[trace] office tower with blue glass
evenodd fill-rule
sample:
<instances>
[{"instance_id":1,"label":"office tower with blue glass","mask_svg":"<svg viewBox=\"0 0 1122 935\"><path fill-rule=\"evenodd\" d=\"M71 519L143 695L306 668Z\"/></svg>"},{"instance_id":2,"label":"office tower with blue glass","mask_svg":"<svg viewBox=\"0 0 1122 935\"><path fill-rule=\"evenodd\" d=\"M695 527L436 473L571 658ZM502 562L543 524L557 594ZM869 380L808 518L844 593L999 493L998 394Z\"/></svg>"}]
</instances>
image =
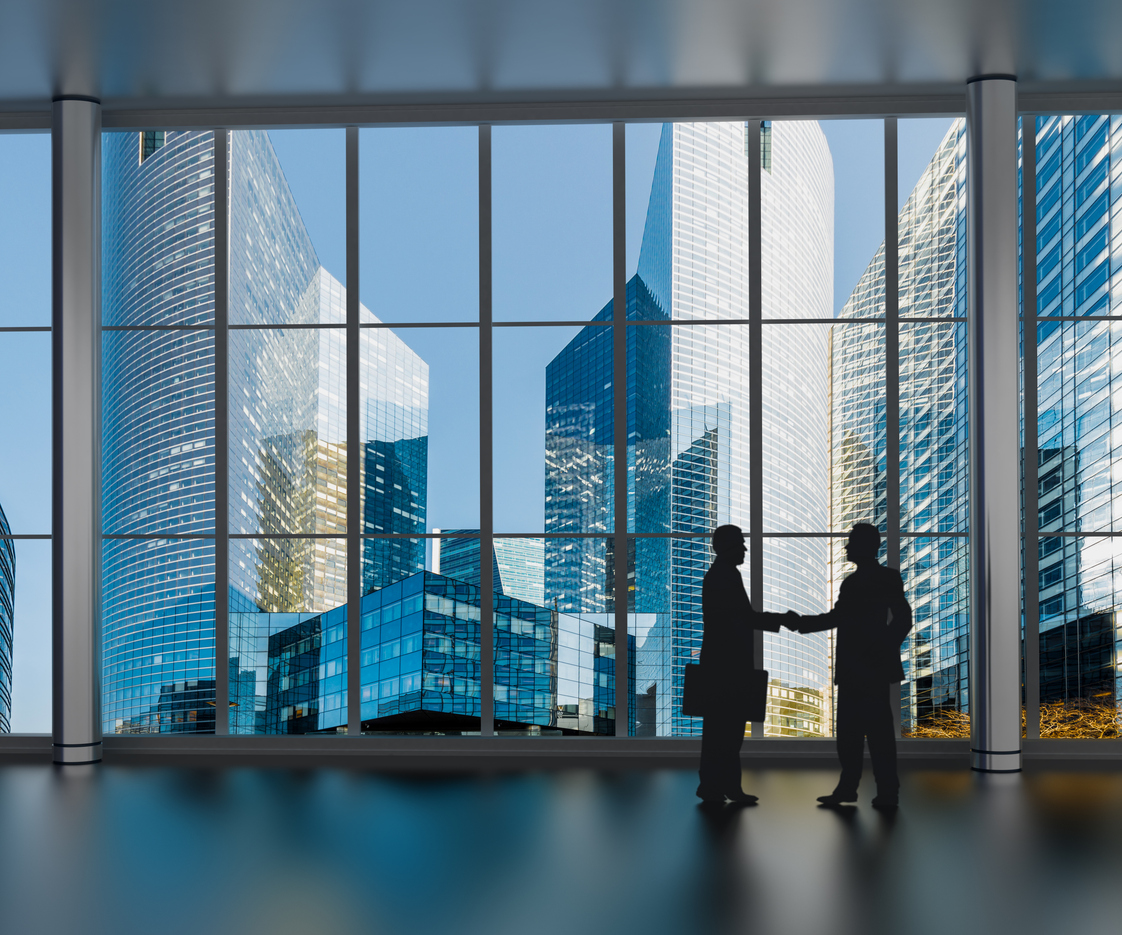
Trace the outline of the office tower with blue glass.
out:
<instances>
[{"instance_id":1,"label":"office tower with blue glass","mask_svg":"<svg viewBox=\"0 0 1122 935\"><path fill-rule=\"evenodd\" d=\"M898 239L900 339L900 438L901 568L916 624L903 649L906 679L901 688L902 727L906 732L938 712L968 710L967 491L966 323L946 320L966 316L965 145L963 121L954 121L899 214ZM886 527L885 446L884 325L870 320L884 317L884 249L882 244L847 300L830 335L831 389L830 423L831 479L831 529L844 530L861 521ZM845 559L843 539L832 544L833 579L840 581L854 569Z\"/></svg>"},{"instance_id":2,"label":"office tower with blue glass","mask_svg":"<svg viewBox=\"0 0 1122 935\"><path fill-rule=\"evenodd\" d=\"M320 264L267 132L229 133L230 188L229 323L229 391L230 533L229 622L231 730L265 732L269 718L269 651L276 633L346 602L345 516L348 485L362 500L363 533L424 532L427 489L427 365L389 329L362 329L360 355L366 392L361 416L362 452L349 460L345 435L345 333L342 328L314 329L306 326L345 322L346 290ZM104 729L124 732L213 731L214 725L215 637L214 535L228 520L214 515L214 142L210 132L106 133L103 148L103 302L106 331L103 354L103 522L105 533L149 538L106 540L104 548L103 643ZM379 588L424 569L423 539L363 540L363 589ZM345 669L324 680L326 704L345 720ZM361 321L375 323L374 315L360 307Z\"/></svg>"},{"instance_id":3,"label":"office tower with blue glass","mask_svg":"<svg viewBox=\"0 0 1122 935\"><path fill-rule=\"evenodd\" d=\"M1122 630L1117 629L1116 604L1122 585L1122 546L1118 538L1069 535L1115 530L1122 524L1122 501L1118 498L1116 465L1122 460L1122 401L1119 397L1118 343L1122 340L1122 322L1094 317L1122 315L1122 229L1119 225L1122 117L1107 115L1035 117L1037 160L1037 299L1039 532L1069 534L1039 539L1040 701L1104 704L1118 711L1122 686L1117 674L1122 656ZM1058 315L1086 320L1054 321Z\"/></svg>"},{"instance_id":4,"label":"office tower with blue glass","mask_svg":"<svg viewBox=\"0 0 1122 935\"><path fill-rule=\"evenodd\" d=\"M531 604L544 605L544 541L539 538L501 538L494 540L492 560L492 580L495 593L513 597ZM434 528L432 532L446 534L433 540L432 570L436 573L480 586L480 546L478 529L444 529Z\"/></svg>"},{"instance_id":5,"label":"office tower with blue glass","mask_svg":"<svg viewBox=\"0 0 1122 935\"><path fill-rule=\"evenodd\" d=\"M1113 215L1119 203L1116 175L1122 138L1122 122L1117 116L1035 117L1037 217L1038 504L1040 533L1068 533L1039 538L1039 579L1024 585L1039 589L1040 702L1093 702L1118 708L1120 643L1114 617L1121 557L1115 539L1069 534L1116 528L1112 466L1122 455L1113 433L1122 420L1122 405L1115 399L1112 354L1120 323L1093 317L1117 314L1122 277L1114 257L1122 243ZM901 324L901 525L904 532L961 533L967 529L966 340L964 324L944 320L965 315L965 126L954 122L900 214L900 317L932 320ZM944 711L968 712L968 643L967 544L964 538L912 535L901 542L902 569L917 625L904 649L907 680L901 688L905 731ZM831 363L832 508L835 527L863 517L884 524L883 353L868 326L840 325L832 328ZM884 275L882 247L847 303L841 317L857 319L875 316ZM1086 319L1061 322L1057 315Z\"/></svg>"},{"instance_id":6,"label":"office tower with blue glass","mask_svg":"<svg viewBox=\"0 0 1122 935\"><path fill-rule=\"evenodd\" d=\"M609 539L547 539L544 589L562 611L612 612L615 561L627 562L634 656L635 733L669 736L700 732L700 721L681 715L683 665L695 658L701 643L700 583L712 559L707 538L719 524L749 525L749 329L733 322L748 319L748 163L745 124L665 124L657 155L637 272L627 285L627 320L660 323L628 327L627 436L629 522L633 531L665 536L637 538L631 555L613 556ZM762 128L768 144L762 166L764 315L791 320L830 317L832 308L833 170L826 139L815 122L787 122ZM610 535L613 497L611 329L596 324L613 318L611 302L549 364L546 375L546 532ZM764 441L765 529L791 533L819 531L827 524L827 344L825 330L812 326L778 326L764 329ZM764 661L772 676L766 732L773 734L818 735L831 732L831 707L827 637L767 633ZM827 605L828 549L822 538L791 536L766 543L765 608L820 613ZM791 457L790 438L798 440L798 457ZM671 325L705 319L712 325Z\"/></svg>"},{"instance_id":7,"label":"office tower with blue glass","mask_svg":"<svg viewBox=\"0 0 1122 935\"><path fill-rule=\"evenodd\" d=\"M0 549L0 733L7 733L10 729L13 659L15 579L16 557L10 527L5 513L0 506Z\"/></svg>"}]
</instances>

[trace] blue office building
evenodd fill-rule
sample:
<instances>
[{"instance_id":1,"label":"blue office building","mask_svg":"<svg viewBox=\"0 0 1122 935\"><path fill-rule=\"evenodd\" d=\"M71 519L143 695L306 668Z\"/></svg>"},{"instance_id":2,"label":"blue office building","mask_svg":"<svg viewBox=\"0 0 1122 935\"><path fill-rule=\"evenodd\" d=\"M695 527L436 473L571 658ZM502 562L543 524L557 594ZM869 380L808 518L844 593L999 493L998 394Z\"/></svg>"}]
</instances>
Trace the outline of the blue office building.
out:
<instances>
[{"instance_id":1,"label":"blue office building","mask_svg":"<svg viewBox=\"0 0 1122 935\"><path fill-rule=\"evenodd\" d=\"M500 538L494 540L492 554L492 585L495 593L517 598L531 604L544 605L544 540L537 538ZM433 555L431 571L479 586L481 582L480 571L480 545L478 529L444 529L434 528L432 532L446 535L432 540Z\"/></svg>"},{"instance_id":2,"label":"blue office building","mask_svg":"<svg viewBox=\"0 0 1122 935\"><path fill-rule=\"evenodd\" d=\"M206 132L106 133L103 145L103 300L105 332L103 351L103 526L106 534L147 536L104 543L103 646L103 722L107 732L213 731L216 606L213 533L230 530L229 604L232 731L265 731L271 614L317 615L347 601L345 541L348 488L361 499L364 534L424 532L427 490L427 365L389 329L363 329L360 339L363 392L360 456L347 459L344 329L306 327L345 322L346 290L319 262L267 132L240 131L229 134L230 192L229 323L243 327L229 331L229 517L215 517L213 134ZM380 587L424 569L423 539L364 540L362 573L365 589ZM288 330L251 328L258 325L298 325ZM361 321L375 323L374 315L360 306ZM341 690L331 700L346 703Z\"/></svg>"},{"instance_id":3,"label":"blue office building","mask_svg":"<svg viewBox=\"0 0 1122 935\"><path fill-rule=\"evenodd\" d=\"M475 585L431 572L421 572L362 597L361 714L364 733L477 733L480 725L480 589ZM523 733L611 733L614 728L614 633L602 618L567 614L496 593L494 597L495 683L495 729ZM332 733L346 728L347 712L334 701L345 690L346 606L318 615L269 614L268 677L259 733Z\"/></svg>"}]
</instances>

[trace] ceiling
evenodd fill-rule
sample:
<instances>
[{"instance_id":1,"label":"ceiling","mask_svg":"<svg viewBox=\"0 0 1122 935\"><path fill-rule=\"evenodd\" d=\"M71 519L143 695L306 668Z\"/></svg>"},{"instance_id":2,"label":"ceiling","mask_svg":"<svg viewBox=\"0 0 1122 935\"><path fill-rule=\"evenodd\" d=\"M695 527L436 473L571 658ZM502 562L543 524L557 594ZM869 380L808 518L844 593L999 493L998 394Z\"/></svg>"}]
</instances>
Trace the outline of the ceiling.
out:
<instances>
[{"instance_id":1,"label":"ceiling","mask_svg":"<svg viewBox=\"0 0 1122 935\"><path fill-rule=\"evenodd\" d=\"M478 108L533 106L546 115L567 104L575 116L601 116L607 104L637 117L663 114L667 103L810 99L835 102L925 98L927 110L960 109L938 103L959 101L967 78L982 73L1015 73L1022 95L1087 95L1100 106L1122 93L1122 2L1113 0L548 0L0 0L0 111L15 119L46 114L53 95L87 95L102 99L108 118L143 120L142 111L182 112L261 108L362 107L441 115Z\"/></svg>"}]
</instances>

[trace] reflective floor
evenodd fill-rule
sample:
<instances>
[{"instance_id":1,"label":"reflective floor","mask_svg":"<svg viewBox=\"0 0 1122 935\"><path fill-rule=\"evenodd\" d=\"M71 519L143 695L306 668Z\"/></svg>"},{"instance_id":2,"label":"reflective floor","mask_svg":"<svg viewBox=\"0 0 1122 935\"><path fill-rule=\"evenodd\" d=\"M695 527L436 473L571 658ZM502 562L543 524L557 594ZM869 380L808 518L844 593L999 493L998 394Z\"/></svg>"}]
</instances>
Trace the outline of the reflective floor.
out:
<instances>
[{"instance_id":1,"label":"reflective floor","mask_svg":"<svg viewBox=\"0 0 1122 935\"><path fill-rule=\"evenodd\" d=\"M14 933L225 933L278 935L320 933L693 933L710 932L843 933L1118 932L1122 906L1122 773L1083 773L982 777L965 772L905 772L900 812L891 820L868 808L869 789L856 809L844 814L816 808L814 798L833 787L833 771L769 771L745 774L745 788L761 795L760 807L709 814L692 798L697 774L669 771L610 774L581 770L495 776L409 777L336 770L201 769L114 767L59 773L49 766L0 766L0 931Z\"/></svg>"}]
</instances>

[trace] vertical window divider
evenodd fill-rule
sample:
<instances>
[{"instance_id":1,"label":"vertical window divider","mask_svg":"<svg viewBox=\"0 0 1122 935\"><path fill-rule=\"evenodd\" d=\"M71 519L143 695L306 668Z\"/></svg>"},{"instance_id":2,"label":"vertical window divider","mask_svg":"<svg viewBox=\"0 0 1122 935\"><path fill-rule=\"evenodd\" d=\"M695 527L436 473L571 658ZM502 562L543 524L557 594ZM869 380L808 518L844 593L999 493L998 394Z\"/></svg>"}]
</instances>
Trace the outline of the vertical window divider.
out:
<instances>
[{"instance_id":1,"label":"vertical window divider","mask_svg":"<svg viewBox=\"0 0 1122 935\"><path fill-rule=\"evenodd\" d=\"M492 140L490 124L480 124L478 137L479 259L479 430L480 486L479 498L480 540L480 731L483 737L494 737L494 655L493 572L494 539L493 510L492 309Z\"/></svg>"},{"instance_id":2,"label":"vertical window divider","mask_svg":"<svg viewBox=\"0 0 1122 935\"><path fill-rule=\"evenodd\" d=\"M748 253L749 281L748 295L749 339L749 596L754 609L761 612L764 606L763 515L763 483L762 472L763 452L762 339L762 203L761 134L760 119L753 118L748 121ZM764 660L764 642L762 630L753 631L755 668L762 669ZM751 722L751 737L764 737L764 722Z\"/></svg>"},{"instance_id":3,"label":"vertical window divider","mask_svg":"<svg viewBox=\"0 0 1122 935\"><path fill-rule=\"evenodd\" d=\"M213 135L214 224L214 374L215 490L214 494L215 532L214 546L215 570L215 734L222 735L230 734L229 663L229 516L228 349L229 241L229 130L215 129Z\"/></svg>"},{"instance_id":4,"label":"vertical window divider","mask_svg":"<svg viewBox=\"0 0 1122 935\"><path fill-rule=\"evenodd\" d=\"M1038 393L1037 322L1036 187L1036 116L1027 114L1021 116L1021 210L1022 308L1023 438L1022 442L1023 514L1022 572L1023 592L1023 660L1025 735L1026 739L1040 739L1039 638L1039 518Z\"/></svg>"},{"instance_id":5,"label":"vertical window divider","mask_svg":"<svg viewBox=\"0 0 1122 935\"><path fill-rule=\"evenodd\" d=\"M624 738L630 734L630 699L628 645L628 614L630 602L628 579L629 562L628 517L627 354L626 235L626 190L625 123L617 122L612 124L613 218L613 426L614 434L613 483L614 618L615 634L615 736Z\"/></svg>"},{"instance_id":6,"label":"vertical window divider","mask_svg":"<svg viewBox=\"0 0 1122 935\"><path fill-rule=\"evenodd\" d=\"M898 122L896 117L885 117L884 122L884 227L885 325L886 530L886 565L900 570L901 508L900 456L899 252L898 189ZM889 693L897 738L901 732L901 686L897 682Z\"/></svg>"},{"instance_id":7,"label":"vertical window divider","mask_svg":"<svg viewBox=\"0 0 1122 935\"><path fill-rule=\"evenodd\" d=\"M357 126L348 126L345 131L346 223L346 391L347 509L346 513L347 569L347 734L361 737L361 671L362 525L363 460L360 413L360 388L361 368L359 314L359 134Z\"/></svg>"}]
</instances>

